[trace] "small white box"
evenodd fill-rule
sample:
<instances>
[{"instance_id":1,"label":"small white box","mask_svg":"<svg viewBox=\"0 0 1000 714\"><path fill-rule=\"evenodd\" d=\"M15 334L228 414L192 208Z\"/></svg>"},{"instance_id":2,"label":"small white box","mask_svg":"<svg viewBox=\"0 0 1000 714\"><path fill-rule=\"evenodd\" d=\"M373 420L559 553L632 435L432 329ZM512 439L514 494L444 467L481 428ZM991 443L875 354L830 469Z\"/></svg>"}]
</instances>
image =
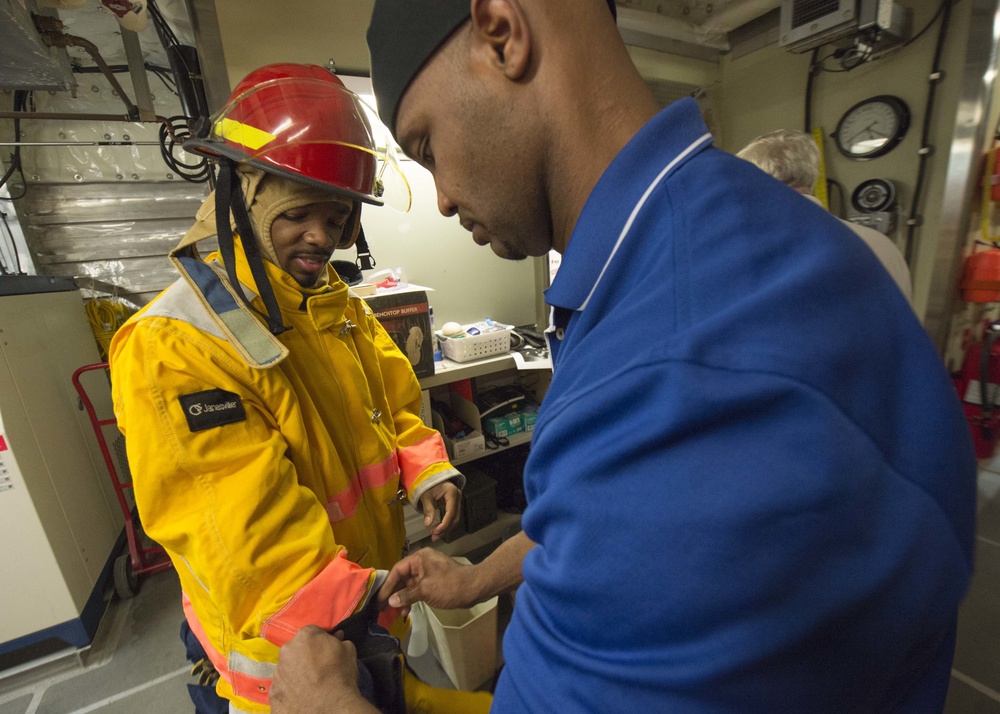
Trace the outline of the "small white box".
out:
<instances>
[{"instance_id":1,"label":"small white box","mask_svg":"<svg viewBox=\"0 0 1000 714\"><path fill-rule=\"evenodd\" d=\"M485 453L485 439L482 433L474 429L464 437L455 441L446 435L444 437L446 446L452 459L459 459L479 453Z\"/></svg>"}]
</instances>

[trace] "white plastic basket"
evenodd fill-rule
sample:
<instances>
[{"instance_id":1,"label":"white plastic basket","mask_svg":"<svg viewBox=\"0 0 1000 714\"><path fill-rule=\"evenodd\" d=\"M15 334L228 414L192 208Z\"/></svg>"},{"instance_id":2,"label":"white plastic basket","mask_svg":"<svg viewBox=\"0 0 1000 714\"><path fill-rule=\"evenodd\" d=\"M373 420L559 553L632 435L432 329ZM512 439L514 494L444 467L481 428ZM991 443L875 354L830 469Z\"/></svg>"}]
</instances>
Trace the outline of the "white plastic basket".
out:
<instances>
[{"instance_id":1,"label":"white plastic basket","mask_svg":"<svg viewBox=\"0 0 1000 714\"><path fill-rule=\"evenodd\" d=\"M467 335L460 337L446 337L438 333L442 351L444 356L456 362L465 362L510 352L510 336L512 328L505 328L476 335Z\"/></svg>"}]
</instances>

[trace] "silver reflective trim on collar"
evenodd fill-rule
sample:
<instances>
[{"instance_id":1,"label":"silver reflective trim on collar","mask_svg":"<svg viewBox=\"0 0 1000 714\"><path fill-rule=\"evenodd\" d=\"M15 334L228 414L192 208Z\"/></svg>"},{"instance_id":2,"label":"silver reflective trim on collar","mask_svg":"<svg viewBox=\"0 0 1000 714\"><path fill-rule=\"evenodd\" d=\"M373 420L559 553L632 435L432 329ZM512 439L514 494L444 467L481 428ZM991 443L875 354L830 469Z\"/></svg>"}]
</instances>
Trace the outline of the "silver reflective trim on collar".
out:
<instances>
[{"instance_id":1,"label":"silver reflective trim on collar","mask_svg":"<svg viewBox=\"0 0 1000 714\"><path fill-rule=\"evenodd\" d=\"M205 306L196 296L189 283L181 278L168 287L143 315L144 318L160 316L179 320L190 324L199 330L220 339L226 339L224 334Z\"/></svg>"},{"instance_id":2,"label":"silver reflective trim on collar","mask_svg":"<svg viewBox=\"0 0 1000 714\"><path fill-rule=\"evenodd\" d=\"M237 652L230 652L228 658L228 664L230 671L244 674L259 679L271 679L273 676L275 664L267 662L259 662Z\"/></svg>"}]
</instances>

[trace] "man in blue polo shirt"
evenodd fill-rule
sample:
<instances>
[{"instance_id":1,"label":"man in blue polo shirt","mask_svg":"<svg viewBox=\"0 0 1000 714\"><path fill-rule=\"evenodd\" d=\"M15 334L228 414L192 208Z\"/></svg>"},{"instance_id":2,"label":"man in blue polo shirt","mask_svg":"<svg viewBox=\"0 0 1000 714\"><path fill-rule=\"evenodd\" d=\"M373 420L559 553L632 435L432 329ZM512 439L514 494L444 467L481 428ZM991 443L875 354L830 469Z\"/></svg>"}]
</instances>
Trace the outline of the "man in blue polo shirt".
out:
<instances>
[{"instance_id":1,"label":"man in blue polo shirt","mask_svg":"<svg viewBox=\"0 0 1000 714\"><path fill-rule=\"evenodd\" d=\"M695 103L688 98L660 111L633 65L603 0L377 0L368 36L378 110L406 152L434 174L441 213L458 216L476 242L507 258L562 252L561 270L545 296L554 314L548 334L556 368L540 412L524 477L528 500L522 535L479 566L452 567L428 550L401 562L390 576L391 602L405 604L420 596L435 604L464 604L523 579L503 644L505 664L493 700L497 712L940 712L945 698L954 644L956 611L972 572L975 459L956 396L939 358L906 301L872 253L830 215L750 165L714 147Z\"/></svg>"}]
</instances>

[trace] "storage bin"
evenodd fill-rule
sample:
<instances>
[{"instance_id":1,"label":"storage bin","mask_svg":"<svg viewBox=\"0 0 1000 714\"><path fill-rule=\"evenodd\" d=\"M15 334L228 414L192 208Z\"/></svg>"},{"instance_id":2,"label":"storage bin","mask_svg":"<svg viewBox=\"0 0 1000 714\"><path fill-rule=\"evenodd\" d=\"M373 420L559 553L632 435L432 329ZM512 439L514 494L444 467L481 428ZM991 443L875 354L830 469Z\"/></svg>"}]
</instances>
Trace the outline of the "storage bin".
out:
<instances>
[{"instance_id":1,"label":"storage bin","mask_svg":"<svg viewBox=\"0 0 1000 714\"><path fill-rule=\"evenodd\" d=\"M456 362L464 362L506 353L510 351L510 336L512 328L502 328L476 335L467 335L460 337L447 337L438 332L441 348L444 356Z\"/></svg>"},{"instance_id":2,"label":"storage bin","mask_svg":"<svg viewBox=\"0 0 1000 714\"><path fill-rule=\"evenodd\" d=\"M472 533L495 521L498 515L498 511L496 499L496 483L492 478L477 470L464 468L467 482L462 494L463 506L462 514L466 531Z\"/></svg>"},{"instance_id":3,"label":"storage bin","mask_svg":"<svg viewBox=\"0 0 1000 714\"><path fill-rule=\"evenodd\" d=\"M446 543L450 543L467 534L473 533L497 520L498 512L496 493L496 480L479 470L468 466L462 466L462 471L466 478L466 483L462 493L462 505L461 518L455 528L442 538Z\"/></svg>"},{"instance_id":4,"label":"storage bin","mask_svg":"<svg viewBox=\"0 0 1000 714\"><path fill-rule=\"evenodd\" d=\"M428 639L436 658L455 687L460 690L473 691L490 681L495 676L497 648L497 596L468 609L441 610L426 606L428 625ZM455 558L460 562L469 563L465 558Z\"/></svg>"}]
</instances>

